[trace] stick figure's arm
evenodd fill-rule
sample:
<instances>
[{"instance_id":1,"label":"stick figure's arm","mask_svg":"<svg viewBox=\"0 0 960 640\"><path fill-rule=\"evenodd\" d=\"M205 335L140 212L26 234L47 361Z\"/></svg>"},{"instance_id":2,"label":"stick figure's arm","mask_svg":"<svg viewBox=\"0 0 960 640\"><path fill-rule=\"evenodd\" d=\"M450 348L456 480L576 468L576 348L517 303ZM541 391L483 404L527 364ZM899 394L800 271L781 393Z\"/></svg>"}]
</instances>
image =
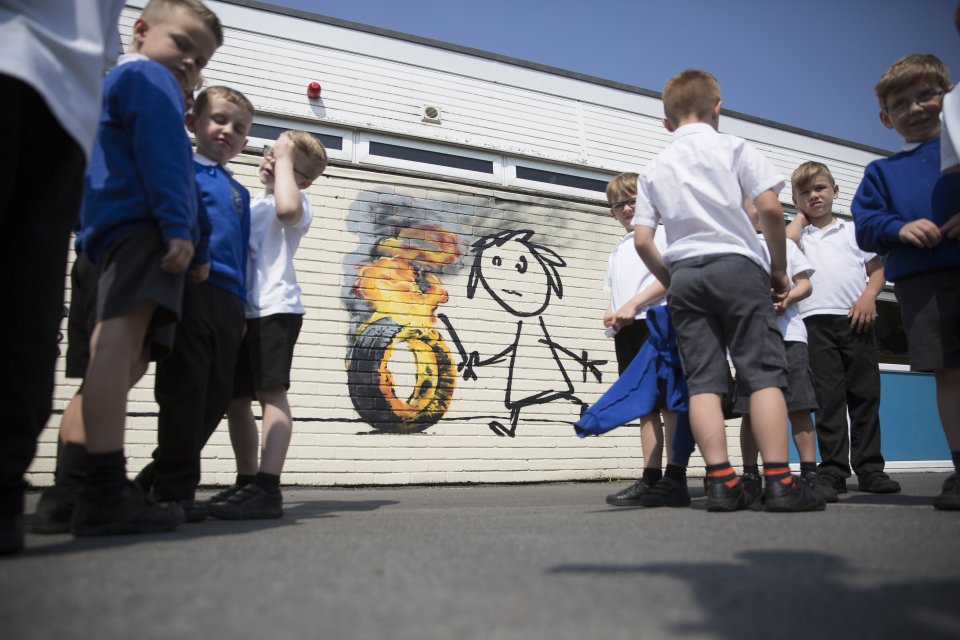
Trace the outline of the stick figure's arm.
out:
<instances>
[{"instance_id":1,"label":"stick figure's arm","mask_svg":"<svg viewBox=\"0 0 960 640\"><path fill-rule=\"evenodd\" d=\"M438 312L437 317L445 326L457 350L460 357L460 361L457 365L457 369L462 375L464 380L477 379L478 377L474 370L475 368L497 363L503 362L516 346L512 344L499 353L485 360L481 360L479 352L475 350L468 354L460 338L448 317L444 314Z\"/></svg>"},{"instance_id":2,"label":"stick figure's arm","mask_svg":"<svg viewBox=\"0 0 960 640\"><path fill-rule=\"evenodd\" d=\"M591 373L595 378L597 382L602 382L602 373L598 367L604 365L609 361L605 360L590 360L587 350L583 350L578 353L561 345L553 340L550 336L545 337L540 342L561 352L571 358L583 368L583 382L587 382L587 372Z\"/></svg>"}]
</instances>

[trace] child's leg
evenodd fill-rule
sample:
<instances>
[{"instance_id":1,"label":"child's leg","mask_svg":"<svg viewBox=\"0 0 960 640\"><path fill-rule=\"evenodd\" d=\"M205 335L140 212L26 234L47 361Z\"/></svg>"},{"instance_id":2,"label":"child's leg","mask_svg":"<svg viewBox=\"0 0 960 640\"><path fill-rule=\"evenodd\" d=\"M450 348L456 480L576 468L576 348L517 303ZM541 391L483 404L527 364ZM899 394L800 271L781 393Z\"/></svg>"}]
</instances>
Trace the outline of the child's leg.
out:
<instances>
[{"instance_id":1,"label":"child's leg","mask_svg":"<svg viewBox=\"0 0 960 640\"><path fill-rule=\"evenodd\" d=\"M745 414L742 418L740 432L740 442L742 459L744 468L757 466L759 450L753 432L750 416Z\"/></svg>"},{"instance_id":2,"label":"child's leg","mask_svg":"<svg viewBox=\"0 0 960 640\"><path fill-rule=\"evenodd\" d=\"M660 415L655 412L641 418L641 442L645 471L648 469L662 469L662 461L664 446L664 433Z\"/></svg>"},{"instance_id":3,"label":"child's leg","mask_svg":"<svg viewBox=\"0 0 960 640\"><path fill-rule=\"evenodd\" d=\"M263 411L263 436L260 472L277 476L281 474L287 452L292 435L292 414L288 401L285 387L275 387L267 389L257 390L257 395L261 403Z\"/></svg>"},{"instance_id":4,"label":"child's leg","mask_svg":"<svg viewBox=\"0 0 960 640\"><path fill-rule=\"evenodd\" d=\"M786 462L789 457L789 448L787 436L787 414L786 405L782 391L777 387L767 387L753 392L750 397L750 413L753 433L764 461Z\"/></svg>"},{"instance_id":5,"label":"child's leg","mask_svg":"<svg viewBox=\"0 0 960 640\"><path fill-rule=\"evenodd\" d=\"M938 410L944 432L951 452L960 452L960 368L938 370L935 373L936 389Z\"/></svg>"},{"instance_id":6,"label":"child's leg","mask_svg":"<svg viewBox=\"0 0 960 640\"><path fill-rule=\"evenodd\" d=\"M809 411L797 411L789 413L789 417L792 429L793 440L799 456L801 463L816 464L816 441L815 428Z\"/></svg>"},{"instance_id":7,"label":"child's leg","mask_svg":"<svg viewBox=\"0 0 960 640\"><path fill-rule=\"evenodd\" d=\"M144 338L156 307L155 303L148 301L136 302L128 314L98 323L91 340L91 357L84 385L85 396L82 406L82 420L86 430L88 452L95 454L122 450L124 441L124 429L126 417L127 396L130 388L137 381L132 379L142 359Z\"/></svg>"},{"instance_id":8,"label":"child's leg","mask_svg":"<svg viewBox=\"0 0 960 640\"><path fill-rule=\"evenodd\" d=\"M690 396L689 400L691 428L696 442L700 449L702 457L707 465L712 465L726 463L728 459L722 403L722 396L717 393L700 393Z\"/></svg>"},{"instance_id":9,"label":"child's leg","mask_svg":"<svg viewBox=\"0 0 960 640\"><path fill-rule=\"evenodd\" d=\"M252 408L252 398L248 397L233 398L227 410L228 425L232 447L235 455L238 475L252 477L258 470L259 436L255 417Z\"/></svg>"}]
</instances>

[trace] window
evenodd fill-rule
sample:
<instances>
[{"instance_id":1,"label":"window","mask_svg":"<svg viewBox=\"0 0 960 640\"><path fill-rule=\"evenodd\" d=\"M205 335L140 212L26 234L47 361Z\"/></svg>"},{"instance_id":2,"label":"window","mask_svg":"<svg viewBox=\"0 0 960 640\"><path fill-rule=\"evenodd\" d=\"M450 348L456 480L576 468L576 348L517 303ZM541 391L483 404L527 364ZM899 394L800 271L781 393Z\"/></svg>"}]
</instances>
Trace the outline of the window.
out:
<instances>
[{"instance_id":1,"label":"window","mask_svg":"<svg viewBox=\"0 0 960 640\"><path fill-rule=\"evenodd\" d=\"M561 172L537 169L517 164L516 175L518 179L534 181L549 184L605 193L607 181L588 178Z\"/></svg>"},{"instance_id":2,"label":"window","mask_svg":"<svg viewBox=\"0 0 960 640\"><path fill-rule=\"evenodd\" d=\"M267 140L276 140L284 131L290 129L264 124L254 123L251 128L248 134L248 138L257 138ZM320 141L327 150L343 150L343 137L310 131L309 133Z\"/></svg>"},{"instance_id":3,"label":"window","mask_svg":"<svg viewBox=\"0 0 960 640\"><path fill-rule=\"evenodd\" d=\"M493 161L480 159L459 155L434 151L388 143L369 141L369 155L409 161L477 172L482 173L493 174Z\"/></svg>"}]
</instances>

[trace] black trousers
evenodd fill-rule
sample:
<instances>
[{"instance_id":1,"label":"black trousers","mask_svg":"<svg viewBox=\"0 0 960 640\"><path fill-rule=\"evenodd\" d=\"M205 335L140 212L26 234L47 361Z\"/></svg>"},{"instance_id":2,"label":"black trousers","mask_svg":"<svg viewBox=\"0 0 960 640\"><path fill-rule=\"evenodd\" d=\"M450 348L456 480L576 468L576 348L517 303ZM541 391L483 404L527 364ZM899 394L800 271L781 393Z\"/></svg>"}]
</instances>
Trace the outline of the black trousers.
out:
<instances>
[{"instance_id":1,"label":"black trousers","mask_svg":"<svg viewBox=\"0 0 960 640\"><path fill-rule=\"evenodd\" d=\"M816 430L821 460L819 471L835 474L843 478L849 477L852 469L858 476L873 471L883 470L885 462L882 455L879 414L880 404L880 378L874 329L858 334L853 330L847 317L838 315L818 315L804 318L808 333L808 352L820 409L816 414ZM847 417L849 410L849 438Z\"/></svg>"},{"instance_id":2,"label":"black trousers","mask_svg":"<svg viewBox=\"0 0 960 640\"><path fill-rule=\"evenodd\" d=\"M185 285L182 319L177 325L173 353L157 363L155 381L155 397L159 406L158 429L158 445L154 453L153 489L159 499L173 501L193 498L200 480L202 448L220 422L232 397L234 374L244 326L243 302L236 296L217 286L204 283Z\"/></svg>"},{"instance_id":3,"label":"black trousers","mask_svg":"<svg viewBox=\"0 0 960 640\"><path fill-rule=\"evenodd\" d=\"M0 316L0 517L11 517L23 512L24 474L36 452L36 441L51 414L55 364L58 354L58 330L64 315L64 287L70 232L75 223L80 204L85 163L83 150L49 111L43 98L31 87L11 77L0 74L0 127L4 143L0 159L0 272L3 278L3 298L8 306Z\"/></svg>"}]
</instances>

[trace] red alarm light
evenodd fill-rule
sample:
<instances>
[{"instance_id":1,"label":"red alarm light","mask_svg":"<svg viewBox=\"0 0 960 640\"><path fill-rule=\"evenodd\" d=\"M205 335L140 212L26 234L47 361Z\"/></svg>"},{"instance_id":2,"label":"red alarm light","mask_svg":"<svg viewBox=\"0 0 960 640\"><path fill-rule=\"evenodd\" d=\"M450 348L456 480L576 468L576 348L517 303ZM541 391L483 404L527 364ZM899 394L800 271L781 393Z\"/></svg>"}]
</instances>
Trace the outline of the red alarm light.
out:
<instances>
[{"instance_id":1,"label":"red alarm light","mask_svg":"<svg viewBox=\"0 0 960 640\"><path fill-rule=\"evenodd\" d=\"M309 83L307 87L307 95L309 99L314 100L319 98L321 94L321 87L320 83L314 81Z\"/></svg>"}]
</instances>

